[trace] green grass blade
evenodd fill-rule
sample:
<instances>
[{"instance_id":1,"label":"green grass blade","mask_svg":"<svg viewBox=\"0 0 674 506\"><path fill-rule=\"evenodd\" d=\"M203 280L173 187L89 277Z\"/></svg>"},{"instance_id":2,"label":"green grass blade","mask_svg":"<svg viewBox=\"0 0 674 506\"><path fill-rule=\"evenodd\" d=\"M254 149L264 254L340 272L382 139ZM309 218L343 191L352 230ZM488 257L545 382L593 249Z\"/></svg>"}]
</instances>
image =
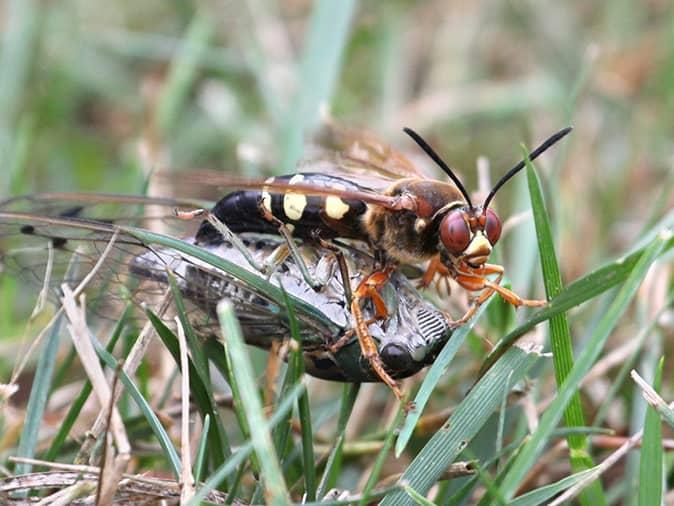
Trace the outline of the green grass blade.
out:
<instances>
[{"instance_id":1,"label":"green grass blade","mask_svg":"<svg viewBox=\"0 0 674 506\"><path fill-rule=\"evenodd\" d=\"M249 441L240 447L236 453L234 454L215 471L198 491L188 504L188 506L195 506L200 505L202 501L210 491L216 489L227 476L237 470L253 452L253 443ZM268 428L274 428L292 409L296 401L302 394L306 392L306 388L304 384L298 384L279 405L277 410L270 418L268 424Z\"/></svg>"},{"instance_id":2,"label":"green grass blade","mask_svg":"<svg viewBox=\"0 0 674 506\"><path fill-rule=\"evenodd\" d=\"M236 366L232 371L236 379L242 395L242 407L248 420L249 426L256 428L251 434L251 441L258 457L265 488L265 499L268 504L290 504L290 498L287 490L279 461L274 447L267 420L265 419L262 405L255 382L254 373L242 334L231 303L224 301L218 305L218 315L227 350Z\"/></svg>"},{"instance_id":3,"label":"green grass blade","mask_svg":"<svg viewBox=\"0 0 674 506\"><path fill-rule=\"evenodd\" d=\"M193 472L195 483L199 483L206 465L208 436L210 428L210 415L206 414L203 419L203 423L202 432L199 441L197 452L195 458Z\"/></svg>"},{"instance_id":4,"label":"green grass blade","mask_svg":"<svg viewBox=\"0 0 674 506\"><path fill-rule=\"evenodd\" d=\"M426 499L423 495L419 494L418 492L408 485L403 485L403 490L417 505L422 506L435 506L435 503Z\"/></svg>"},{"instance_id":5,"label":"green grass blade","mask_svg":"<svg viewBox=\"0 0 674 506\"><path fill-rule=\"evenodd\" d=\"M644 425L644 430L640 458L639 481L638 502L639 506L662 505L663 483L663 456L662 433L662 423L659 413L652 405L648 405ZM656 392L660 390L663 372L664 359L660 359L653 385Z\"/></svg>"},{"instance_id":6,"label":"green grass blade","mask_svg":"<svg viewBox=\"0 0 674 506\"><path fill-rule=\"evenodd\" d=\"M292 341L286 372L280 394L280 398L283 398L292 387L299 382L304 371L304 367L301 338L299 331L299 327L291 301L287 295L287 292L281 286L285 302L287 312L289 319L289 328ZM288 449L287 444L291 428L291 414L274 430L274 435L275 446L281 460L284 460Z\"/></svg>"},{"instance_id":7,"label":"green grass blade","mask_svg":"<svg viewBox=\"0 0 674 506\"><path fill-rule=\"evenodd\" d=\"M168 78L162 89L156 112L156 121L160 131L165 135L170 132L177 121L181 110L189 95L193 84L198 76L198 71L202 56L206 50L214 28L212 20L198 12L191 22L179 51L171 66Z\"/></svg>"},{"instance_id":8,"label":"green grass blade","mask_svg":"<svg viewBox=\"0 0 674 506\"><path fill-rule=\"evenodd\" d=\"M330 103L341 65L343 54L348 38L349 28L356 4L355 0L344 0L337 2L330 0L319 0L315 5L309 24L306 42L300 65L298 80L298 88L290 115L283 127L281 166L287 171L293 169L302 154L304 146L304 137L308 130L318 123L321 105Z\"/></svg>"},{"instance_id":9,"label":"green grass blade","mask_svg":"<svg viewBox=\"0 0 674 506\"><path fill-rule=\"evenodd\" d=\"M435 387L445 373L447 372L449 365L462 345L468 335L482 314L492 302L495 298L491 298L488 302L478 309L473 318L467 323L454 332L449 340L441 351L426 375L413 402L416 409L408 413L396 442L395 449L395 454L397 458L401 455L410 439L423 410Z\"/></svg>"},{"instance_id":10,"label":"green grass blade","mask_svg":"<svg viewBox=\"0 0 674 506\"><path fill-rule=\"evenodd\" d=\"M167 270L167 274L172 295L178 317L185 332L187 339L191 360L198 373L200 378L207 390L211 390L210 372L208 366L208 361L203 351L203 347L196 334L187 316L187 311L179 288L173 273Z\"/></svg>"},{"instance_id":11,"label":"green grass blade","mask_svg":"<svg viewBox=\"0 0 674 506\"><path fill-rule=\"evenodd\" d=\"M449 419L422 449L401 477L400 482L406 482L419 493L426 494L447 468L467 446L501 403L504 393L504 386L509 376L511 384L520 381L539 356L536 352L526 351L518 347L512 347L503 356L472 389L466 397L456 408ZM398 491L387 495L382 504L388 506L393 505L412 504L410 498L404 492Z\"/></svg>"},{"instance_id":12,"label":"green grass blade","mask_svg":"<svg viewBox=\"0 0 674 506\"><path fill-rule=\"evenodd\" d=\"M176 479L180 478L181 468L181 460L169 436L152 408L134 382L121 368L119 371L119 378L143 415L162 448ZM92 336L92 342L99 357L109 368L115 370L118 363L115 357L111 354Z\"/></svg>"},{"instance_id":13,"label":"green grass blade","mask_svg":"<svg viewBox=\"0 0 674 506\"><path fill-rule=\"evenodd\" d=\"M547 298L552 299L561 293L563 289L561 275L556 255L551 227L538 176L528 156L528 151L523 145L522 149L526 163L526 173L538 243L544 284ZM573 366L573 344L566 312L549 318L550 338L556 382L558 387L562 384ZM569 434L567 441L570 449L569 456L573 472L580 472L594 467L587 438L584 434ZM581 427L586 426L579 393L575 393L570 400L564 412L564 420L567 427ZM580 496L581 503L585 506L606 504L601 484L598 480Z\"/></svg>"},{"instance_id":14,"label":"green grass blade","mask_svg":"<svg viewBox=\"0 0 674 506\"><path fill-rule=\"evenodd\" d=\"M365 506L370 500L369 496L377 482L386 459L391 448L399 426L402 422L405 411L403 405L401 405L396 416L388 430L382 447L372 467L372 470L364 488L363 487L362 496L358 506Z\"/></svg>"},{"instance_id":15,"label":"green grass blade","mask_svg":"<svg viewBox=\"0 0 674 506\"><path fill-rule=\"evenodd\" d=\"M321 498L333 487L341 468L342 453L347 424L353 409L354 404L359 390L360 384L345 384L344 386L340 410L337 427L337 436L330 454L327 461L326 466L317 491L317 497Z\"/></svg>"},{"instance_id":16,"label":"green grass blade","mask_svg":"<svg viewBox=\"0 0 674 506\"><path fill-rule=\"evenodd\" d=\"M148 244L154 244L173 249L202 261L244 282L248 287L259 291L279 306L279 312L283 312L284 300L281 289L238 265L188 242L165 235L133 227L119 227L124 231ZM314 318L324 321L325 317L318 309L300 299L288 294L296 311L305 314L307 318ZM336 333L340 329L334 329Z\"/></svg>"},{"instance_id":17,"label":"green grass blade","mask_svg":"<svg viewBox=\"0 0 674 506\"><path fill-rule=\"evenodd\" d=\"M552 499L569 488L584 480L588 476L596 472L596 468L592 468L566 477L554 483L538 488L527 493L508 503L511 506L534 506L545 505Z\"/></svg>"},{"instance_id":18,"label":"green grass blade","mask_svg":"<svg viewBox=\"0 0 674 506\"><path fill-rule=\"evenodd\" d=\"M220 465L232 454L228 438L217 408L213 393L203 382L198 371L190 359L189 367L190 391L203 418L208 414L215 423L209 432L210 454L216 466ZM180 369L179 346L177 338L171 330L151 311L147 308L146 313L154 328L161 340L173 357L177 367Z\"/></svg>"},{"instance_id":19,"label":"green grass blade","mask_svg":"<svg viewBox=\"0 0 674 506\"><path fill-rule=\"evenodd\" d=\"M51 387L51 383L60 340L59 336L62 317L60 316L53 324L46 337L42 352L39 358L26 410L25 420L16 454L20 457L33 458L37 447L39 432ZM15 470L15 474L26 474L31 472L32 465L24 463L18 463Z\"/></svg>"},{"instance_id":20,"label":"green grass blade","mask_svg":"<svg viewBox=\"0 0 674 506\"><path fill-rule=\"evenodd\" d=\"M302 449L305 485L305 490L307 501L314 501L316 497L317 486L316 475L315 456L313 446L313 431L311 419L311 411L308 394L305 391L298 399L298 408L301 431Z\"/></svg>"},{"instance_id":21,"label":"green grass blade","mask_svg":"<svg viewBox=\"0 0 674 506\"><path fill-rule=\"evenodd\" d=\"M308 394L306 392L298 398L298 409L301 427L302 453L306 500L311 501L315 500L317 487L316 470L313 446L313 432ZM281 394L282 399L294 386L299 383L304 372L304 360L299 326L291 300L285 290L283 290L286 306L288 313L290 334L293 341L289 360L289 364ZM279 451L285 450L287 439L290 434L290 413L280 426L279 439L276 446Z\"/></svg>"},{"instance_id":22,"label":"green grass blade","mask_svg":"<svg viewBox=\"0 0 674 506\"><path fill-rule=\"evenodd\" d=\"M660 255L671 238L670 234L663 234L658 236L646 249L608 310L597 326L560 389L557 396L543 415L536 430L518 455L502 482L501 489L506 498L511 499L518 488L520 483L537 459L562 416L565 408L575 393L582 379L592 366L601 352L610 333L629 305L636 291L652 262Z\"/></svg>"}]
</instances>

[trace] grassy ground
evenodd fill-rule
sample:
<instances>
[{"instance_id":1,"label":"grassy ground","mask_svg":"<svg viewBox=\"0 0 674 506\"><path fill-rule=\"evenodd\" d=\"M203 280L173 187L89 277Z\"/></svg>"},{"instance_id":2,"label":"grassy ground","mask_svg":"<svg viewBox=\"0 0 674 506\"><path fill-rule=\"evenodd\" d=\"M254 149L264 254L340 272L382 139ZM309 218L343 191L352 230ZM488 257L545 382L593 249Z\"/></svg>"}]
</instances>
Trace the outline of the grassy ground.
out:
<instances>
[{"instance_id":1,"label":"grassy ground","mask_svg":"<svg viewBox=\"0 0 674 506\"><path fill-rule=\"evenodd\" d=\"M340 123L367 128L423 163L427 163L401 131L406 125L422 133L461 175L470 191L483 192L523 155L521 143L530 148L563 126L573 125L573 134L499 192L494 205L508 225L495 255L518 294L556 297L548 309L512 311L496 300L468 326L457 332L432 369L404 385L416 400L418 410L404 418L390 392L381 385L346 386L308 380L306 398L293 367L286 374L287 386L270 409L279 428L269 439L254 388L264 374L264 356L240 346L235 330L226 332L235 363L253 364L233 367L229 380L241 389L232 408L215 409L209 404L226 390L216 373L211 383L194 347L191 354L205 384L210 426L221 428L219 446L201 436L204 419L193 415L190 435L196 476L243 502L300 502L306 492L309 502L336 485L357 497L383 489L385 504L502 504L545 504L568 489L583 504L656 504L671 500L671 411L662 403L649 409L630 371L635 370L650 385L660 384L665 403L671 400L672 266L674 95L674 11L670 2L385 2L323 1L253 2L109 2L8 0L2 4L0 70L0 197L43 191L100 191L217 199L220 189L162 180L145 186L149 172L159 169L175 172L175 182L196 167L252 176L292 171L312 130L326 109ZM71 341L47 335L17 380L20 391L0 405L0 472L8 476L43 468L9 460L16 455L72 464L101 406L92 398L74 418L65 444L55 445L54 436L88 376L96 393L109 391L101 374L66 360L73 354ZM179 412L178 345L175 359L144 360L133 379L138 391L120 400L121 423L132 445L128 472L175 479L186 468ZM32 295L11 275L0 279L0 383L8 383L21 357L17 351L36 336L38 325L25 329ZM124 437L118 434L107 452L106 472L126 464ZM470 391L493 345L499 360ZM123 358L138 336L124 334L113 355ZM452 462L463 462L473 473L462 478ZM288 412L301 428L286 434ZM307 452L311 419L314 457ZM133 390L123 376L115 388ZM312 476L305 459L320 463ZM222 325L234 325L225 307ZM256 428L248 438L245 421ZM83 485L80 495L97 493ZM429 293L440 306L447 300Z\"/></svg>"}]
</instances>

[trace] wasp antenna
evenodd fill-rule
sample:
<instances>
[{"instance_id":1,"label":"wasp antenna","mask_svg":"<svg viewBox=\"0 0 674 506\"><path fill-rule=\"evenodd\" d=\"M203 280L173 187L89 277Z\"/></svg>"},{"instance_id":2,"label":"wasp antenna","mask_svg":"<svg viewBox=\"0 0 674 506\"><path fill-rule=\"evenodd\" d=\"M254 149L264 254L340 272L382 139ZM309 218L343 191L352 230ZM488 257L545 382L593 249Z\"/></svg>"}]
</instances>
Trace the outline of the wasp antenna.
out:
<instances>
[{"instance_id":1,"label":"wasp antenna","mask_svg":"<svg viewBox=\"0 0 674 506\"><path fill-rule=\"evenodd\" d=\"M534 160L548 149L572 131L572 127L568 127L559 131L548 138L539 146L528 155L528 160L533 161ZM527 161L523 160L508 171L495 185L486 198L483 204L483 209L487 209L491 201L496 193L508 180L525 167Z\"/></svg>"},{"instance_id":2,"label":"wasp antenna","mask_svg":"<svg viewBox=\"0 0 674 506\"><path fill-rule=\"evenodd\" d=\"M461 192L471 208L473 207L471 200L468 193L459 179L441 158L421 136L412 129L406 127L402 130L413 139L422 149L450 178L454 182Z\"/></svg>"}]
</instances>

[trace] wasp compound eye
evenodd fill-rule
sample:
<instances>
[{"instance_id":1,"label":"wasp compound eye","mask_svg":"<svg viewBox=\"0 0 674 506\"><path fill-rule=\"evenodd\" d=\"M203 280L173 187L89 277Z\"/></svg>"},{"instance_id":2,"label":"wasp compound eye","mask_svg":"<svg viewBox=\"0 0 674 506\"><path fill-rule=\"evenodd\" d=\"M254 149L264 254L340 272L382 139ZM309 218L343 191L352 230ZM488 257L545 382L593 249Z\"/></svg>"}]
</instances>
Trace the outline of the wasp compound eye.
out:
<instances>
[{"instance_id":1,"label":"wasp compound eye","mask_svg":"<svg viewBox=\"0 0 674 506\"><path fill-rule=\"evenodd\" d=\"M449 252L457 255L461 254L468 246L471 238L471 231L462 211L454 211L447 215L442 221L440 225L440 234L442 243Z\"/></svg>"},{"instance_id":2,"label":"wasp compound eye","mask_svg":"<svg viewBox=\"0 0 674 506\"><path fill-rule=\"evenodd\" d=\"M487 209L486 216L485 233L488 239L492 246L497 242L500 237L502 229L501 222L496 213L490 209Z\"/></svg>"},{"instance_id":3,"label":"wasp compound eye","mask_svg":"<svg viewBox=\"0 0 674 506\"><path fill-rule=\"evenodd\" d=\"M380 356L387 369L394 371L404 371L409 369L412 364L412 358L408 351L399 345L395 344L386 344L380 352Z\"/></svg>"}]
</instances>

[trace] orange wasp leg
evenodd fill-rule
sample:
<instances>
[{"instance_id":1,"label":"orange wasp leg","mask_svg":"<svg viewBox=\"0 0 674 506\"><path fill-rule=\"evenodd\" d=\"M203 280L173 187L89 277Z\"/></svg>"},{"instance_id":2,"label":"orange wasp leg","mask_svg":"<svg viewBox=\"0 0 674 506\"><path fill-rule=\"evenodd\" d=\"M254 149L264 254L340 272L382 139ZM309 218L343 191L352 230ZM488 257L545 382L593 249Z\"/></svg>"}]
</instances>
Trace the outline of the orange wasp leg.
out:
<instances>
[{"instance_id":1,"label":"orange wasp leg","mask_svg":"<svg viewBox=\"0 0 674 506\"><path fill-rule=\"evenodd\" d=\"M435 255L430 261L428 266L419 283L418 284L417 288L425 288L429 287L437 275L441 277L446 277L451 275L450 271L442 262L439 255Z\"/></svg>"},{"instance_id":2,"label":"orange wasp leg","mask_svg":"<svg viewBox=\"0 0 674 506\"><path fill-rule=\"evenodd\" d=\"M384 270L375 272L363 279L353 294L350 308L355 320L355 330L363 357L368 361L373 370L381 380L391 389L398 400L403 400L403 395L396 382L386 371L380 357L376 343L369 333L368 326L373 321L388 318L388 312L385 302L378 291L388 280L392 271L388 268ZM361 301L369 297L373 302L375 309L375 318L371 320L365 320L361 308ZM331 351L336 351L348 341L344 336L331 347Z\"/></svg>"},{"instance_id":3,"label":"orange wasp leg","mask_svg":"<svg viewBox=\"0 0 674 506\"><path fill-rule=\"evenodd\" d=\"M478 308L496 292L507 302L516 307L522 306L533 307L539 307L548 304L546 300L523 299L512 291L499 285L504 275L504 270L503 266L492 264L486 264L480 268L467 272L458 271L455 277L458 284L470 291L482 291L465 314L459 320L451 321L450 326L459 326L465 324L474 315ZM494 281L484 278L486 276L495 274L497 276Z\"/></svg>"}]
</instances>

